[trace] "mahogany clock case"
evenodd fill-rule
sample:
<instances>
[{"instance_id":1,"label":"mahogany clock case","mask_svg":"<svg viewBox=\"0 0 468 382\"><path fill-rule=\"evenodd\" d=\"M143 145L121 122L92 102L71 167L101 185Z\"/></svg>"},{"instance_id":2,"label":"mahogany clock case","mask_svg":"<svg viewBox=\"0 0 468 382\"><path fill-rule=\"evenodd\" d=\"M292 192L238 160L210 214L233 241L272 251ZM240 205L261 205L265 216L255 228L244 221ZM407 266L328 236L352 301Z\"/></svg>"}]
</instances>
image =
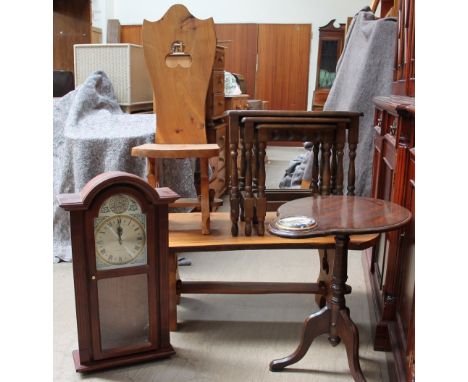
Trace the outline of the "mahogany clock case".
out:
<instances>
[{"instance_id":1,"label":"mahogany clock case","mask_svg":"<svg viewBox=\"0 0 468 382\"><path fill-rule=\"evenodd\" d=\"M168 263L168 204L179 197L169 189L153 189L142 179L133 175L120 172L111 172L99 175L90 181L79 194L58 195L59 205L70 212L76 311L77 319L79 349L73 352L75 367L78 372L92 371L170 356L175 353L169 341L169 316ZM125 265L97 270L94 222L103 203L111 197L119 194L128 195L137 202L146 218L146 246L147 262L142 265ZM134 336L136 322L141 324L142 319L147 318L146 336ZM106 333L117 333L117 337L125 339L117 343L106 340ZM116 309L115 302L121 304Z\"/></svg>"}]
</instances>

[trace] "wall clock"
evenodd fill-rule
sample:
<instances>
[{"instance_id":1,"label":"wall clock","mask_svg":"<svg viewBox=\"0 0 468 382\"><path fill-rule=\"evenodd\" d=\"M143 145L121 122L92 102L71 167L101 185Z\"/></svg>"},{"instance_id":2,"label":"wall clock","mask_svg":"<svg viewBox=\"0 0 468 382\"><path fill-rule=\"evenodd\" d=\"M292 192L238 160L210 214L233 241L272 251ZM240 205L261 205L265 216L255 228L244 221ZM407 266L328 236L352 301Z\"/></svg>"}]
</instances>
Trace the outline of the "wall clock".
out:
<instances>
[{"instance_id":1,"label":"wall clock","mask_svg":"<svg viewBox=\"0 0 468 382\"><path fill-rule=\"evenodd\" d=\"M70 213L70 221L78 337L78 349L73 352L76 371L86 372L171 356L175 352L169 342L168 237L168 204L180 197L168 188L153 189L147 182L137 176L122 172L109 172L96 176L77 194L62 194L58 196L59 205Z\"/></svg>"}]
</instances>

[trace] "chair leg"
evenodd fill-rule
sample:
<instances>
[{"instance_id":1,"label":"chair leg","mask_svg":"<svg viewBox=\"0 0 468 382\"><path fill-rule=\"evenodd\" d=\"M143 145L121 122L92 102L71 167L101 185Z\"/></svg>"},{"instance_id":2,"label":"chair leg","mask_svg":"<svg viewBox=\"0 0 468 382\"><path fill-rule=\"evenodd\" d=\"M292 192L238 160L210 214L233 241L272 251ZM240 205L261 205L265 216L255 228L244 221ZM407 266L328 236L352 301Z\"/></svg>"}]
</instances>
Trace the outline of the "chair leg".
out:
<instances>
[{"instance_id":1,"label":"chair leg","mask_svg":"<svg viewBox=\"0 0 468 382\"><path fill-rule=\"evenodd\" d=\"M201 188L200 186L201 194L201 198L200 202L201 204L202 226L202 234L210 234L210 214L209 191L209 187L208 164L208 158L200 158L200 176Z\"/></svg>"},{"instance_id":2,"label":"chair leg","mask_svg":"<svg viewBox=\"0 0 468 382\"><path fill-rule=\"evenodd\" d=\"M147 181L151 187L156 188L154 187L158 187L159 181L158 163L157 162L155 158L147 158Z\"/></svg>"}]
</instances>

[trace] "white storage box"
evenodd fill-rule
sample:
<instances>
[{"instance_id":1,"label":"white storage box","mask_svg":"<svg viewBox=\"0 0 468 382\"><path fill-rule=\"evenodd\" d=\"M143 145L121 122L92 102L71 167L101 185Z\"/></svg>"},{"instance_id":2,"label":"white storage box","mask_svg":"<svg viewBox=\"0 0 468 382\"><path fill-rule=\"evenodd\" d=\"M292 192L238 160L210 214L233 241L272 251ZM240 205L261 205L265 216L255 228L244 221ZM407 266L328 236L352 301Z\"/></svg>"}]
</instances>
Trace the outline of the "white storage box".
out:
<instances>
[{"instance_id":1,"label":"white storage box","mask_svg":"<svg viewBox=\"0 0 468 382\"><path fill-rule=\"evenodd\" d=\"M119 103L125 112L131 112L147 110L151 110L153 106L153 95L151 83L147 70L144 58L143 49L142 45L126 44L76 44L74 47L74 62L75 86L79 85L85 81L89 75L96 71L100 70L104 71L111 81Z\"/></svg>"}]
</instances>

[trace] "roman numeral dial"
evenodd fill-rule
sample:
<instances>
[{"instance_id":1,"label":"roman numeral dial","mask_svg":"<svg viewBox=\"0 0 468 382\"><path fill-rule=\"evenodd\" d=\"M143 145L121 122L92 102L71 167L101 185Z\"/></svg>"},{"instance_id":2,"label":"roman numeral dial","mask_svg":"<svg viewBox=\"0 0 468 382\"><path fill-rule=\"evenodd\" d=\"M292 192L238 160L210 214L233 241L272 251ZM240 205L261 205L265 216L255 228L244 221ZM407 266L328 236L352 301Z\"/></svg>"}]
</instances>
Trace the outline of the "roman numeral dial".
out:
<instances>
[{"instance_id":1,"label":"roman numeral dial","mask_svg":"<svg viewBox=\"0 0 468 382\"><path fill-rule=\"evenodd\" d=\"M127 265L127 264L138 265L146 263L146 236L144 226L140 220L130 215L115 215L104 219L99 223L95 229L95 242L97 266L98 269ZM145 215L142 215L143 220Z\"/></svg>"}]
</instances>

